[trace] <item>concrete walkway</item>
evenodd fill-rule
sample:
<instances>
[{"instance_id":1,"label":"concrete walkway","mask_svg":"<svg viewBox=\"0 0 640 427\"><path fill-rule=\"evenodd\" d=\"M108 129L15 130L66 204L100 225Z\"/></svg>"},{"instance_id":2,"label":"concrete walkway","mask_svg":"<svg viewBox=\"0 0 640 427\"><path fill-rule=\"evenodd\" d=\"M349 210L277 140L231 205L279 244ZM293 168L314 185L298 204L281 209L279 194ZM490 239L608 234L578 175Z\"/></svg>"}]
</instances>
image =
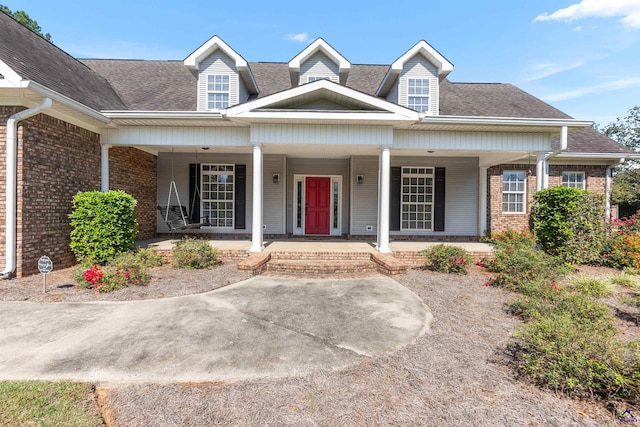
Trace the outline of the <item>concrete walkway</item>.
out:
<instances>
[{"instance_id":1,"label":"concrete walkway","mask_svg":"<svg viewBox=\"0 0 640 427\"><path fill-rule=\"evenodd\" d=\"M255 277L243 282L204 294L164 299L127 302L53 303L0 302L0 380L54 380L65 379L103 383L210 381L306 374L315 369L344 367L364 357L396 350L410 343L427 330L432 316L428 309L417 296L396 282L386 277L355 280L313 280Z\"/></svg>"}]
</instances>

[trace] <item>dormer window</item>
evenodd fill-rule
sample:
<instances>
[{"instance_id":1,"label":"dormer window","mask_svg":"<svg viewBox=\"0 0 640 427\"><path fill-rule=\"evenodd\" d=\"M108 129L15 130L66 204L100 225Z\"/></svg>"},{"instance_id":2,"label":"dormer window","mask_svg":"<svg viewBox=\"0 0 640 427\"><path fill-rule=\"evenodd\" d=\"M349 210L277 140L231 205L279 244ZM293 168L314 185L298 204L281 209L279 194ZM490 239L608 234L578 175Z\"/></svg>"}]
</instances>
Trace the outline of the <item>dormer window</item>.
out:
<instances>
[{"instance_id":1,"label":"dormer window","mask_svg":"<svg viewBox=\"0 0 640 427\"><path fill-rule=\"evenodd\" d=\"M224 109L229 107L229 100L230 90L229 75L207 75L207 109L211 110Z\"/></svg>"},{"instance_id":2,"label":"dormer window","mask_svg":"<svg viewBox=\"0 0 640 427\"><path fill-rule=\"evenodd\" d=\"M419 112L429 112L430 85L430 79L418 79L408 78L408 108L412 109Z\"/></svg>"}]
</instances>

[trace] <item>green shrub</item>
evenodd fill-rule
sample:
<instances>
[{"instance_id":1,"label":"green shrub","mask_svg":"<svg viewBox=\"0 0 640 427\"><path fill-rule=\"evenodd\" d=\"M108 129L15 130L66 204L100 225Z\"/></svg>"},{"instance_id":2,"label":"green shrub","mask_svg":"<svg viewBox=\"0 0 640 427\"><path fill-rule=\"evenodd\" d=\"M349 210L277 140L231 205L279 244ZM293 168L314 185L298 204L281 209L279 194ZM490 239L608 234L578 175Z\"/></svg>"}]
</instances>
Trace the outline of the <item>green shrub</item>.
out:
<instances>
[{"instance_id":1,"label":"green shrub","mask_svg":"<svg viewBox=\"0 0 640 427\"><path fill-rule=\"evenodd\" d=\"M221 262L220 258L219 251L211 246L207 240L202 240L190 238L186 238L177 242L172 250L175 266L179 268L196 269L201 269L208 268Z\"/></svg>"},{"instance_id":2,"label":"green shrub","mask_svg":"<svg viewBox=\"0 0 640 427\"><path fill-rule=\"evenodd\" d=\"M425 265L429 270L447 273L467 274L466 270L469 257L468 253L461 247L439 244L424 250L419 253L419 254L425 257Z\"/></svg>"},{"instance_id":3,"label":"green shrub","mask_svg":"<svg viewBox=\"0 0 640 427\"><path fill-rule=\"evenodd\" d=\"M134 246L137 222L135 215L136 202L133 197L121 191L110 191L106 192L90 191L77 193L73 199L73 210L69 216L72 229L70 246L78 261L102 264L112 260L121 253L128 251Z\"/></svg>"},{"instance_id":4,"label":"green shrub","mask_svg":"<svg viewBox=\"0 0 640 427\"><path fill-rule=\"evenodd\" d=\"M601 298L609 296L613 293L612 285L603 279L599 279L594 277L587 276L577 278L572 281L572 287L582 294L587 296L591 296L595 298Z\"/></svg>"},{"instance_id":5,"label":"green shrub","mask_svg":"<svg viewBox=\"0 0 640 427\"><path fill-rule=\"evenodd\" d=\"M492 233L489 238L484 240L488 243L491 243L495 245L499 248L530 248L535 246L535 236L528 230L516 230L510 229L500 232Z\"/></svg>"},{"instance_id":6,"label":"green shrub","mask_svg":"<svg viewBox=\"0 0 640 427\"><path fill-rule=\"evenodd\" d=\"M625 273L620 274L610 277L610 282L614 285L626 287L631 288L640 288L640 285L637 280L633 275L629 274L625 270Z\"/></svg>"},{"instance_id":7,"label":"green shrub","mask_svg":"<svg viewBox=\"0 0 640 427\"><path fill-rule=\"evenodd\" d=\"M514 347L520 368L538 384L576 396L587 397L599 396L603 398L614 396L635 399L640 383L640 363L632 364L634 354L632 346L615 339L615 328L608 327L608 322L577 322L571 313L563 312L541 317L520 327L515 333L520 342Z\"/></svg>"},{"instance_id":8,"label":"green shrub","mask_svg":"<svg viewBox=\"0 0 640 427\"><path fill-rule=\"evenodd\" d=\"M537 241L545 252L560 257L567 262L574 263L585 263L600 262L601 254L606 237L606 225L604 221L605 213L603 196L594 194L585 190L557 186L542 190L535 193L531 214L531 220Z\"/></svg>"},{"instance_id":9,"label":"green shrub","mask_svg":"<svg viewBox=\"0 0 640 427\"><path fill-rule=\"evenodd\" d=\"M537 287L537 282L548 283L568 273L569 269L561 260L545 253L532 247L508 247L506 248L498 248L494 253L492 258L483 260L483 264L488 270L497 274L495 278L491 280L491 284L524 293L530 293L525 290L529 286Z\"/></svg>"}]
</instances>

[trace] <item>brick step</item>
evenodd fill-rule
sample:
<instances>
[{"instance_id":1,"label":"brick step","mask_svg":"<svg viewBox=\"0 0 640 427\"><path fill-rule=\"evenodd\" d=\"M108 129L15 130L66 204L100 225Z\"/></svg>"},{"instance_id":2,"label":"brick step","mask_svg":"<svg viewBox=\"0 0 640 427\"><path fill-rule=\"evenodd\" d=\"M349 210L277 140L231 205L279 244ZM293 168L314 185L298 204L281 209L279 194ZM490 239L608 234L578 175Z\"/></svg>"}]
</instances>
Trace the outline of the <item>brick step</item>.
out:
<instances>
[{"instance_id":1,"label":"brick step","mask_svg":"<svg viewBox=\"0 0 640 427\"><path fill-rule=\"evenodd\" d=\"M271 256L271 260L304 260L313 262L318 261L345 260L371 260L371 253L367 252L292 252L288 251L286 252L270 252Z\"/></svg>"},{"instance_id":2,"label":"brick step","mask_svg":"<svg viewBox=\"0 0 640 427\"><path fill-rule=\"evenodd\" d=\"M377 265L369 260L318 260L272 259L267 263L266 268L267 274L304 275L352 274L375 273L377 270Z\"/></svg>"}]
</instances>

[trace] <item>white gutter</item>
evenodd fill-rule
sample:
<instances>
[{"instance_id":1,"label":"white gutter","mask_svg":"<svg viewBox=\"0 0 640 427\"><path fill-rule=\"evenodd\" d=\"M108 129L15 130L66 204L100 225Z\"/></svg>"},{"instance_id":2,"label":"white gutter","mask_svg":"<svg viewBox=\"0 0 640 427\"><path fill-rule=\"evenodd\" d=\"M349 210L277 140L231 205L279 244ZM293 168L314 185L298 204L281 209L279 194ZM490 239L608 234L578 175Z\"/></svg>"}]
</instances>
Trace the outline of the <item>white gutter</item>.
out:
<instances>
[{"instance_id":1,"label":"white gutter","mask_svg":"<svg viewBox=\"0 0 640 427\"><path fill-rule=\"evenodd\" d=\"M16 266L16 255L17 249L16 245L17 225L17 150L18 143L17 138L17 126L18 122L35 115L44 110L49 109L52 105L52 100L47 96L40 105L26 110L21 111L9 117L6 126L6 138L7 142L6 155L6 204L5 227L6 241L5 246L6 258L6 265L4 270L0 273L0 277L7 278L14 273Z\"/></svg>"},{"instance_id":2,"label":"white gutter","mask_svg":"<svg viewBox=\"0 0 640 427\"><path fill-rule=\"evenodd\" d=\"M187 111L133 111L105 110L100 113L110 119L210 119L221 118L223 117L222 110L218 111L203 111L199 112Z\"/></svg>"},{"instance_id":3,"label":"white gutter","mask_svg":"<svg viewBox=\"0 0 640 427\"><path fill-rule=\"evenodd\" d=\"M426 115L419 121L424 124L462 124L505 125L549 126L554 127L560 126L565 127L590 127L594 122L588 121L572 119L535 118L482 117L472 116L434 116Z\"/></svg>"},{"instance_id":4,"label":"white gutter","mask_svg":"<svg viewBox=\"0 0 640 427\"><path fill-rule=\"evenodd\" d=\"M27 81L25 87L47 98L51 99L101 122L106 124L110 124L110 119L98 111L70 98L33 81Z\"/></svg>"},{"instance_id":5,"label":"white gutter","mask_svg":"<svg viewBox=\"0 0 640 427\"><path fill-rule=\"evenodd\" d=\"M620 165L626 161L626 157L621 157L618 162L608 166L606 169L605 180L605 220L608 224L611 219L611 206L612 184L612 169Z\"/></svg>"},{"instance_id":6,"label":"white gutter","mask_svg":"<svg viewBox=\"0 0 640 427\"><path fill-rule=\"evenodd\" d=\"M548 154L544 157L543 168L543 175L542 188L547 188L548 186L549 160L562 152L567 150L568 146L568 126L562 126L560 136L560 148L552 153Z\"/></svg>"}]
</instances>

